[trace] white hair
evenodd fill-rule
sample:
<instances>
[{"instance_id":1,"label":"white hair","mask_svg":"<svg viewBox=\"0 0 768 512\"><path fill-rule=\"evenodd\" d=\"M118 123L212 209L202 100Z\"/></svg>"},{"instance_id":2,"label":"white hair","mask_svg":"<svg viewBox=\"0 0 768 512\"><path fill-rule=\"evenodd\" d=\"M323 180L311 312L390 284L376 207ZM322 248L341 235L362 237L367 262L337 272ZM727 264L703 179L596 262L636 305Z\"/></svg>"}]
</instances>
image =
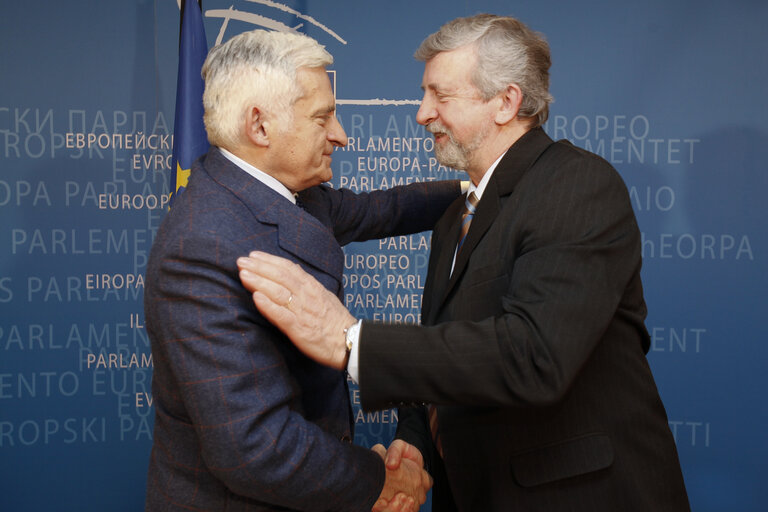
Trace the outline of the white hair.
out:
<instances>
[{"instance_id":1,"label":"white hair","mask_svg":"<svg viewBox=\"0 0 768 512\"><path fill-rule=\"evenodd\" d=\"M276 119L280 124L292 121L291 105L304 94L297 82L297 70L304 67L315 68L329 66L333 61L332 56L315 40L305 35L261 30L254 30L237 35L225 43L211 49L202 68L202 76L205 82L205 90L203 95L204 119L209 141L212 145L234 148L238 143L246 113L255 105L266 117Z\"/></svg>"}]
</instances>

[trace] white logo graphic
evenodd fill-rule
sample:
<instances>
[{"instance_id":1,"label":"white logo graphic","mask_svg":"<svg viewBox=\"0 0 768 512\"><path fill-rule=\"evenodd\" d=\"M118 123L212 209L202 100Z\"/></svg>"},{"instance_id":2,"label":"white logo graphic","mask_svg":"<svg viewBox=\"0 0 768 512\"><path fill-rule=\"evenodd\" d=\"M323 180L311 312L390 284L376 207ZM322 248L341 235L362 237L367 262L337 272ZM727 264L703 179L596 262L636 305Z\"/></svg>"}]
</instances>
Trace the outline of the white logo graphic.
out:
<instances>
[{"instance_id":1,"label":"white logo graphic","mask_svg":"<svg viewBox=\"0 0 768 512\"><path fill-rule=\"evenodd\" d=\"M271 30L286 32L296 32L307 23L318 28L343 45L348 45L347 41L336 32L312 17L304 14L286 5L270 0L244 0L247 2L275 9L294 16L296 20L296 24L292 26L262 14L240 10L231 6L227 9L216 9L204 10L203 17L223 19L223 21L214 44L220 44L224 39L230 20L234 20ZM377 98L373 99L336 99L337 105L374 105L389 106L420 105L420 100L398 100ZM335 95L336 90L335 71L328 71L332 76Z\"/></svg>"}]
</instances>

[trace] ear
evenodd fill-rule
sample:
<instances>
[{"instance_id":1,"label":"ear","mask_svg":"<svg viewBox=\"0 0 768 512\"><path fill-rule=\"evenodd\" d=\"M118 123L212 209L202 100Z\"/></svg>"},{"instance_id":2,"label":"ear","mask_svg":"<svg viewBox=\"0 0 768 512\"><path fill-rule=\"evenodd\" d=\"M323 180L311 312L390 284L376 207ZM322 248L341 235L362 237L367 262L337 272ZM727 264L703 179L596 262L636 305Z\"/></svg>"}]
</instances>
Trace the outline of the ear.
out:
<instances>
[{"instance_id":1,"label":"ear","mask_svg":"<svg viewBox=\"0 0 768 512\"><path fill-rule=\"evenodd\" d=\"M522 92L520 88L517 84L510 84L500 95L501 101L501 105L496 114L495 120L498 125L505 125L517 117L522 101Z\"/></svg>"},{"instance_id":2,"label":"ear","mask_svg":"<svg viewBox=\"0 0 768 512\"><path fill-rule=\"evenodd\" d=\"M269 139L265 125L264 114L256 105L249 108L246 114L244 123L245 125L245 133L248 140L254 145L262 147L269 147Z\"/></svg>"}]
</instances>

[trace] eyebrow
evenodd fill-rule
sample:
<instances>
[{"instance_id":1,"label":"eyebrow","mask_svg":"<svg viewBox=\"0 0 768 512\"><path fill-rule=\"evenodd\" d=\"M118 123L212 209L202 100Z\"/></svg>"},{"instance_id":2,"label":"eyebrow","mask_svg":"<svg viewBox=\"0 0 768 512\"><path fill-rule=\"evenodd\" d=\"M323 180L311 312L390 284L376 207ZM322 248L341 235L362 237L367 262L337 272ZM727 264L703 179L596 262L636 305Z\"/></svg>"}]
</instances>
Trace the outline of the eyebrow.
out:
<instances>
[{"instance_id":1,"label":"eyebrow","mask_svg":"<svg viewBox=\"0 0 768 512\"><path fill-rule=\"evenodd\" d=\"M324 108L322 107L317 110L313 112L312 117L322 117L330 115L334 113L336 109L336 105L331 105Z\"/></svg>"},{"instance_id":2,"label":"eyebrow","mask_svg":"<svg viewBox=\"0 0 768 512\"><path fill-rule=\"evenodd\" d=\"M473 91L468 91L462 88L450 87L441 87L441 85L433 82L424 86L422 84L421 89L426 92L427 89L439 95L449 98L480 99L482 98L477 98Z\"/></svg>"},{"instance_id":3,"label":"eyebrow","mask_svg":"<svg viewBox=\"0 0 768 512\"><path fill-rule=\"evenodd\" d=\"M426 85L421 85L421 90L426 92L428 90L447 95L455 95L459 92L455 89L450 89L435 83L430 83Z\"/></svg>"}]
</instances>

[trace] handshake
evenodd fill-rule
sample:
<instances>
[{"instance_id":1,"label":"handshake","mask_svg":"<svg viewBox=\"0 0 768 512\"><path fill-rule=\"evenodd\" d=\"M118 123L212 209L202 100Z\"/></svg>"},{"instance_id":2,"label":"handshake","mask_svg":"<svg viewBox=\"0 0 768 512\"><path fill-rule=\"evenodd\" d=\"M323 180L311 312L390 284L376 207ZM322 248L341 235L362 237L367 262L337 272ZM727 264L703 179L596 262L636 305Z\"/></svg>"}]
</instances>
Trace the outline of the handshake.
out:
<instances>
[{"instance_id":1,"label":"handshake","mask_svg":"<svg viewBox=\"0 0 768 512\"><path fill-rule=\"evenodd\" d=\"M426 494L432 486L432 479L424 469L423 457L420 451L412 445L400 440L394 440L387 451L381 443L373 446L372 450L379 454L385 462L386 470L386 477L383 489L371 512L417 512L426 499Z\"/></svg>"}]
</instances>

